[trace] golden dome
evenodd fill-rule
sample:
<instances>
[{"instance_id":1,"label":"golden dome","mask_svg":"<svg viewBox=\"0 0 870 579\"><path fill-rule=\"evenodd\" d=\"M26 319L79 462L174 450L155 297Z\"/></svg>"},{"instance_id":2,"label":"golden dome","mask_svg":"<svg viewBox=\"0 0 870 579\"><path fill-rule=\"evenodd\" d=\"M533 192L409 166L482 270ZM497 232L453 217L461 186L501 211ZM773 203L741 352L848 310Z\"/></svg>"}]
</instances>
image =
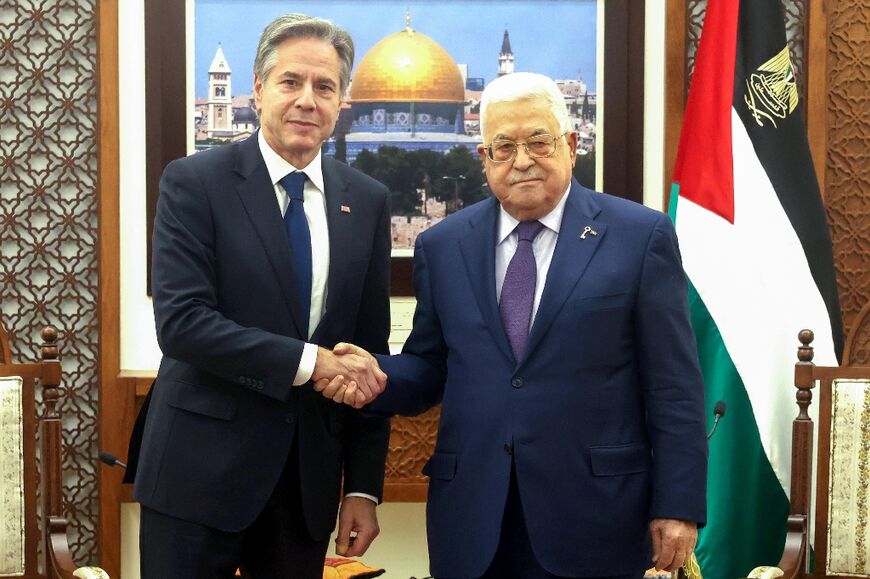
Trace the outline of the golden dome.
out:
<instances>
[{"instance_id":1,"label":"golden dome","mask_svg":"<svg viewBox=\"0 0 870 579\"><path fill-rule=\"evenodd\" d=\"M368 51L359 64L351 86L351 102L417 102L440 103L463 103L465 99L464 84L456 62L442 46L427 36L408 27L404 30L390 35L380 41Z\"/></svg>"}]
</instances>

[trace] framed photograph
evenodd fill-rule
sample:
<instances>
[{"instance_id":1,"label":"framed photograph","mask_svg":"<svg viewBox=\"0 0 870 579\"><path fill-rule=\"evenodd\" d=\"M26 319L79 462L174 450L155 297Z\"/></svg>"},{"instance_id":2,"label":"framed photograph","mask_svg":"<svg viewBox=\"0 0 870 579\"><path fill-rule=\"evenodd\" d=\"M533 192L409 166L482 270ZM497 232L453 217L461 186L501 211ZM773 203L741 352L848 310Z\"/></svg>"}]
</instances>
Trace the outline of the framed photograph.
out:
<instances>
[{"instance_id":1,"label":"framed photograph","mask_svg":"<svg viewBox=\"0 0 870 579\"><path fill-rule=\"evenodd\" d=\"M146 0L146 82L148 86L148 220L152 225L159 176L166 163L176 157L247 138L259 128L253 104L253 61L260 32L271 19L291 11L326 17L349 31L357 47L355 64L335 133L324 145L324 152L377 178L390 188L392 200L393 295L411 295L411 265L415 236L453 212L490 195L475 146L480 143L479 100L484 86L498 76L518 71L540 72L558 81L580 142L575 175L583 185L642 200L641 158L632 159L628 127L635 135L642 130L642 56L640 80L631 96L631 48L642 50L642 2L609 0L606 11L602 0L489 0L396 2L387 0L283 2L268 0L191 0L193 23L185 26L185 10L172 0ZM610 160L619 164L619 177L608 182ZM640 14L639 39L633 37ZM185 59L194 61L193 67L184 67ZM636 183L630 183L633 170L637 173ZM605 117L607 139L602 135Z\"/></svg>"}]
</instances>

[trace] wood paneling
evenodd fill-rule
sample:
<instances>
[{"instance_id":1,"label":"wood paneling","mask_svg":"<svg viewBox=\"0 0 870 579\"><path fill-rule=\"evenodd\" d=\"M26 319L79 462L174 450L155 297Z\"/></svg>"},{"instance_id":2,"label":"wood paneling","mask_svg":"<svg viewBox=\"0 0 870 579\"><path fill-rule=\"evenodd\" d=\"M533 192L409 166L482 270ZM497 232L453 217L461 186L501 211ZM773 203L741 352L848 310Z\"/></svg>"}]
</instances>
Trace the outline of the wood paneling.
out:
<instances>
[{"instance_id":1,"label":"wood paneling","mask_svg":"<svg viewBox=\"0 0 870 579\"><path fill-rule=\"evenodd\" d=\"M604 125L603 188L605 192L643 203L643 162L644 130L643 116L644 106L644 22L645 0L611 0L606 3L604 12L605 24L604 47Z\"/></svg>"},{"instance_id":2,"label":"wood paneling","mask_svg":"<svg viewBox=\"0 0 870 579\"><path fill-rule=\"evenodd\" d=\"M150 296L151 232L153 228L154 216L159 189L159 180L166 165L173 160L187 155L185 128L187 107L186 80L185 2L174 0L145 0L145 78L147 94L146 103L146 136L148 145L146 151L146 195L148 208L146 212L147 240L147 291Z\"/></svg>"},{"instance_id":3,"label":"wood paneling","mask_svg":"<svg viewBox=\"0 0 870 579\"><path fill-rule=\"evenodd\" d=\"M665 97L664 142L664 181L663 186L664 196L663 209L667 209L670 198L670 191L684 113L687 81L687 35L686 0L667 0L666 9L665 55L665 81L664 93Z\"/></svg>"},{"instance_id":4,"label":"wood paneling","mask_svg":"<svg viewBox=\"0 0 870 579\"><path fill-rule=\"evenodd\" d=\"M120 288L119 171L118 4L118 0L100 0L98 6L99 144L99 217L100 239L99 253L100 337L99 373L100 383L99 442L101 449L123 457L126 453L126 440L132 420L128 401L116 383L120 362ZM120 575L120 503L123 499L121 482L122 472L101 464L99 473L100 521L100 564L113 578Z\"/></svg>"},{"instance_id":5,"label":"wood paneling","mask_svg":"<svg viewBox=\"0 0 870 579\"><path fill-rule=\"evenodd\" d=\"M825 89L826 134L824 146L825 158L824 182L825 200L834 246L834 253L845 332L851 331L858 313L870 299L870 191L870 65L870 0L832 0L821 3L819 10L827 9L827 50L824 54L825 77L816 79Z\"/></svg>"},{"instance_id":6,"label":"wood paneling","mask_svg":"<svg viewBox=\"0 0 870 579\"><path fill-rule=\"evenodd\" d=\"M807 31L806 110L808 140L823 199L826 194L825 184L826 180L825 150L827 139L826 107L827 93L827 17L824 0L809 0Z\"/></svg>"}]
</instances>

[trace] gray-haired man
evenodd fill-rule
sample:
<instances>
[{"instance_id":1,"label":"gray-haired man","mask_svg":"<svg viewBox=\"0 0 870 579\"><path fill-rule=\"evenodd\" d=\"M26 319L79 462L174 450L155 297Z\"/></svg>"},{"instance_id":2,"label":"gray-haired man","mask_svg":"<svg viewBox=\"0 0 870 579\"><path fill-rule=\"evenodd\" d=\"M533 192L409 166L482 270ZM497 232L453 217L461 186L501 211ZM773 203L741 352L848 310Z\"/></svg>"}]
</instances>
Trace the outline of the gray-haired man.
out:
<instances>
[{"instance_id":1,"label":"gray-haired man","mask_svg":"<svg viewBox=\"0 0 870 579\"><path fill-rule=\"evenodd\" d=\"M153 293L159 343L164 355L148 406L135 483L135 498L142 504L141 567L143 579L232 577L237 567L256 579L269 577L320 578L329 535L334 528L343 480L345 496L339 515L339 552L361 555L378 533L375 507L381 496L389 430L388 420L361 417L356 411L335 405L312 390L311 380L343 374L372 396L383 389L385 377L367 357L336 358L330 350L339 341L350 341L377 352L386 352L389 323L388 277L390 252L388 192L383 185L321 154L321 145L333 133L353 62L353 43L345 31L324 20L293 13L273 21L264 30L256 56L254 90L262 130L245 141L176 160L163 173L153 240Z\"/></svg>"}]
</instances>

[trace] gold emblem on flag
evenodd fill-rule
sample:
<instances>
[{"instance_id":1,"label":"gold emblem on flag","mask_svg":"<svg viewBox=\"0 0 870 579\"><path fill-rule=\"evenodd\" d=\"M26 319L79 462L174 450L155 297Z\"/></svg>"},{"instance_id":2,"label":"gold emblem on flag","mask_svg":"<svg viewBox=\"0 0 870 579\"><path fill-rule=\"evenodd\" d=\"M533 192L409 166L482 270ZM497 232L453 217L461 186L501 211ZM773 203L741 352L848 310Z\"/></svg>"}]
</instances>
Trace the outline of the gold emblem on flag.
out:
<instances>
[{"instance_id":1,"label":"gold emblem on flag","mask_svg":"<svg viewBox=\"0 0 870 579\"><path fill-rule=\"evenodd\" d=\"M795 77L794 68L791 62L787 45L775 56L760 66L746 81L747 87L744 99L749 109L759 126L764 126L764 119L770 120L776 128L777 119L784 119L796 109L798 102L798 91Z\"/></svg>"}]
</instances>

